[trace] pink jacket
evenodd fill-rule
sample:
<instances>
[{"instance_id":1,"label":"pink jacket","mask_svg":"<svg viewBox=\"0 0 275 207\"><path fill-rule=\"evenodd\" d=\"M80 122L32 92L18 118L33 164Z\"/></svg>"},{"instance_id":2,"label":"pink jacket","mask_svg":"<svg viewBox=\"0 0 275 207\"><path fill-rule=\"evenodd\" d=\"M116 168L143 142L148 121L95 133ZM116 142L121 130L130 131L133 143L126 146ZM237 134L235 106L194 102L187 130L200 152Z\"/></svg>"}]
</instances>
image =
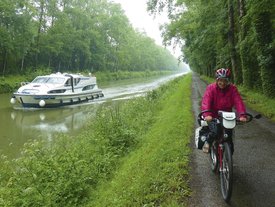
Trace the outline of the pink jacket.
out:
<instances>
[{"instance_id":1,"label":"pink jacket","mask_svg":"<svg viewBox=\"0 0 275 207\"><path fill-rule=\"evenodd\" d=\"M225 89L220 89L216 83L211 83L213 84L208 85L204 94L202 101L201 110L210 110L214 111L214 114L208 113L204 113L203 116L212 115L216 119L218 115L218 111L221 110L231 112L233 107L235 108L238 114L245 113L246 111L245 106L239 93L236 86L232 84L228 85Z\"/></svg>"}]
</instances>

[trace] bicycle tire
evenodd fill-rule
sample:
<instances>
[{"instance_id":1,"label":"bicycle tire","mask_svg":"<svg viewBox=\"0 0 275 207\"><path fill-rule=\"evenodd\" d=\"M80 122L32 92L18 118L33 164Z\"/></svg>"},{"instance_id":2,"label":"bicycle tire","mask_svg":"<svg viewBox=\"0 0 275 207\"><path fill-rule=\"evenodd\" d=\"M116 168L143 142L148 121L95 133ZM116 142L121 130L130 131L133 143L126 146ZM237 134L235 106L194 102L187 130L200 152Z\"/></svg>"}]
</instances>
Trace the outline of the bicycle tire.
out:
<instances>
[{"instance_id":1,"label":"bicycle tire","mask_svg":"<svg viewBox=\"0 0 275 207\"><path fill-rule=\"evenodd\" d=\"M221 190L223 198L227 203L230 201L232 193L233 177L233 164L232 155L230 147L228 143L224 143L223 155L223 159L221 168L220 172Z\"/></svg>"},{"instance_id":2,"label":"bicycle tire","mask_svg":"<svg viewBox=\"0 0 275 207\"><path fill-rule=\"evenodd\" d=\"M210 153L210 160L211 168L212 172L216 173L218 168L218 160L217 147L217 143L215 142L213 142L211 146Z\"/></svg>"}]
</instances>

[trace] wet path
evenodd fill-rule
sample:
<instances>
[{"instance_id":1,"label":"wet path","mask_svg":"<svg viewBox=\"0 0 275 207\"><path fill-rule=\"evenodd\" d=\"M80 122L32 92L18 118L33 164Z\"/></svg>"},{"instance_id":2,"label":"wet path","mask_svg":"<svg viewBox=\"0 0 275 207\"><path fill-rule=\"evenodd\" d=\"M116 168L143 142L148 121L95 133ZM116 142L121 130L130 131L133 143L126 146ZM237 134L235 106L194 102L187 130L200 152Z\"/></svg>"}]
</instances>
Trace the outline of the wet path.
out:
<instances>
[{"instance_id":1,"label":"wet path","mask_svg":"<svg viewBox=\"0 0 275 207\"><path fill-rule=\"evenodd\" d=\"M233 192L230 205L225 203L222 198L220 191L220 183L218 175L211 172L210 167L209 155L195 149L194 143L192 143L193 151L191 164L192 168L191 175L192 175L191 186L194 193L189 203L189 206L196 207L222 207L226 206L241 207L275 207L275 158L275 124L270 122L268 119L263 118L258 120L254 120L248 124L237 126L235 132L235 137L234 141L235 145L235 151L233 157L234 162L233 169L234 173L233 186ZM193 108L195 116L199 113L199 102L207 84L203 83L194 73L193 78L192 92L193 90ZM257 113L249 110L248 112L255 114Z\"/></svg>"}]
</instances>

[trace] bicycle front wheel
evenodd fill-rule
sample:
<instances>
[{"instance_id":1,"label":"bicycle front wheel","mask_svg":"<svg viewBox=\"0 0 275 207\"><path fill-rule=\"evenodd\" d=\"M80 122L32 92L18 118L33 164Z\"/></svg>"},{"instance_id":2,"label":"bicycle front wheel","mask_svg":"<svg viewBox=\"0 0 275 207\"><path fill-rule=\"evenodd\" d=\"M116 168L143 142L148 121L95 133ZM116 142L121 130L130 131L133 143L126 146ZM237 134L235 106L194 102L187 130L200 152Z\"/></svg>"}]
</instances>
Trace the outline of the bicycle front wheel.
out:
<instances>
[{"instance_id":1,"label":"bicycle front wheel","mask_svg":"<svg viewBox=\"0 0 275 207\"><path fill-rule=\"evenodd\" d=\"M218 148L218 143L215 142L215 140L212 144L210 150L211 148L210 153L210 158L211 168L212 172L216 173L217 172L218 164L218 156L217 152Z\"/></svg>"},{"instance_id":2,"label":"bicycle front wheel","mask_svg":"<svg viewBox=\"0 0 275 207\"><path fill-rule=\"evenodd\" d=\"M232 155L230 147L228 143L224 143L223 156L222 160L222 164L221 168L220 173L221 189L223 198L226 202L229 202L231 198L232 193L233 177L233 164Z\"/></svg>"}]
</instances>

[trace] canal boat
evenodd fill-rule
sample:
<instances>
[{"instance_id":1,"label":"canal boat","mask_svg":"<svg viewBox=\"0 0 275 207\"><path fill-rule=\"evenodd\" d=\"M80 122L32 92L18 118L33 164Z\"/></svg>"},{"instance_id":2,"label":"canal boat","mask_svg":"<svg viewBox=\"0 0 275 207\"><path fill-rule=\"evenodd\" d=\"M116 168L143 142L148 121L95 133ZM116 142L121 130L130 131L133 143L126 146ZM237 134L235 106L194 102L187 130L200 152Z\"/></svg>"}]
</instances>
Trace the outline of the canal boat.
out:
<instances>
[{"instance_id":1,"label":"canal boat","mask_svg":"<svg viewBox=\"0 0 275 207\"><path fill-rule=\"evenodd\" d=\"M104 97L102 90L98 86L96 81L96 77L90 75L86 76L79 74L58 73L60 72L52 74L43 76L38 76L31 82L21 83L22 86L12 95L10 102L13 104L20 103L23 107L34 108L52 108L82 103L83 102L87 102L96 98Z\"/></svg>"}]
</instances>

